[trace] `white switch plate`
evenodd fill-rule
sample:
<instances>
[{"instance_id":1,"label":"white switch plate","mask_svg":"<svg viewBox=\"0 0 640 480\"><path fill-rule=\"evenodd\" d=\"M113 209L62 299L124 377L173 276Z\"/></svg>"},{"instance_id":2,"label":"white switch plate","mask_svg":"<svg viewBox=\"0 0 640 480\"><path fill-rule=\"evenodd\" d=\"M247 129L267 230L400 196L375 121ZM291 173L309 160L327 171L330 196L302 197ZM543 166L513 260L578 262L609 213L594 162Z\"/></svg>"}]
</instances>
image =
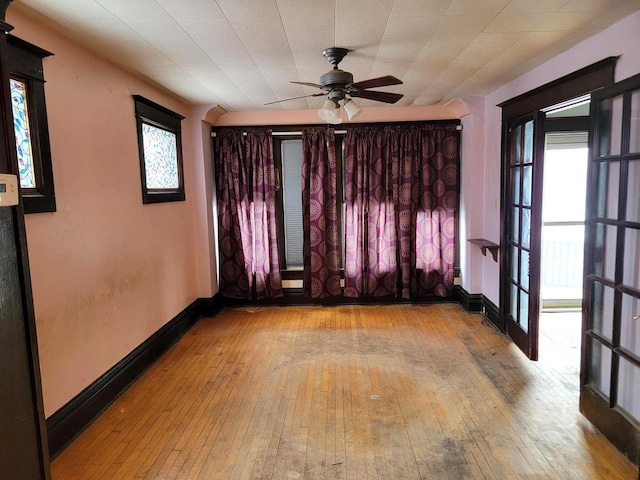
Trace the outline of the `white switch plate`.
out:
<instances>
[{"instance_id":1,"label":"white switch plate","mask_svg":"<svg viewBox=\"0 0 640 480\"><path fill-rule=\"evenodd\" d=\"M18 194L18 181L16 175L4 174L0 174L0 207L10 206L14 206L18 204L19 199Z\"/></svg>"}]
</instances>

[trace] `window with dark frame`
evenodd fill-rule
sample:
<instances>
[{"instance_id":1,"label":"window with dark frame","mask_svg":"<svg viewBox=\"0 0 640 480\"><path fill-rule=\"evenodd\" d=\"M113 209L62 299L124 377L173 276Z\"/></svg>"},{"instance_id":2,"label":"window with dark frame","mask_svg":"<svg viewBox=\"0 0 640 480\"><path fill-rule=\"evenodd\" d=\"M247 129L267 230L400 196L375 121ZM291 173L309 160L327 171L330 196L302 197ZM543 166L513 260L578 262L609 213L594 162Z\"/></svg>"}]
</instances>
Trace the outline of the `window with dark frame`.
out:
<instances>
[{"instance_id":1,"label":"window with dark frame","mask_svg":"<svg viewBox=\"0 0 640 480\"><path fill-rule=\"evenodd\" d=\"M298 280L303 278L303 219L301 186L302 152L302 135L280 135L274 129L273 134L273 147L277 181L278 243L280 262L283 279L290 280ZM335 140L337 171L337 202L338 222L341 257L341 269L344 256L343 226L344 210L344 204L343 185L344 181L343 160L343 143L344 133L335 133Z\"/></svg>"},{"instance_id":2,"label":"window with dark frame","mask_svg":"<svg viewBox=\"0 0 640 480\"><path fill-rule=\"evenodd\" d=\"M17 161L16 169L19 176L25 213L56 212L56 206L44 87L43 59L53 54L14 36L8 35L8 63L10 74L10 86L12 110L16 143Z\"/></svg>"},{"instance_id":3,"label":"window with dark frame","mask_svg":"<svg viewBox=\"0 0 640 480\"><path fill-rule=\"evenodd\" d=\"M135 105L140 163L143 204L178 201L185 201L181 133L181 121L184 117L162 106L139 95L133 95Z\"/></svg>"}]
</instances>

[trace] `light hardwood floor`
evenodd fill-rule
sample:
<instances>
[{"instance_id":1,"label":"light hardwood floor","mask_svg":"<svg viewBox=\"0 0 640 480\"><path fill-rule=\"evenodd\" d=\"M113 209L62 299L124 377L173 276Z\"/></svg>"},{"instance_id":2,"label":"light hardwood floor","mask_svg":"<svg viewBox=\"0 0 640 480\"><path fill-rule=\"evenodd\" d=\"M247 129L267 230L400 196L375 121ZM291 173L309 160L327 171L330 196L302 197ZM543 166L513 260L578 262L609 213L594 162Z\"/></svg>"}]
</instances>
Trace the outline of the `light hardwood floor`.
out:
<instances>
[{"instance_id":1,"label":"light hardwood floor","mask_svg":"<svg viewBox=\"0 0 640 480\"><path fill-rule=\"evenodd\" d=\"M456 304L437 305L233 308L199 322L52 463L53 480L172 479L455 479L636 479L639 471L578 414L578 379L550 361L529 362L508 339L495 332L480 316L467 314Z\"/></svg>"}]
</instances>

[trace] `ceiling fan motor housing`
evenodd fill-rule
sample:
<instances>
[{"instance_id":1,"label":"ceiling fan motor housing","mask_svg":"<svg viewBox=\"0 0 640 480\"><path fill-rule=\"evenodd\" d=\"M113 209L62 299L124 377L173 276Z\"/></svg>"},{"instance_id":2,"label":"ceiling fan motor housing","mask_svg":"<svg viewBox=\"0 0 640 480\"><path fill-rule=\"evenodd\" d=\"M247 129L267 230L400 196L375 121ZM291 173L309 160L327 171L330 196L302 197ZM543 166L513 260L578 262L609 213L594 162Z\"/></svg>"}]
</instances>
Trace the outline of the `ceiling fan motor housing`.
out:
<instances>
[{"instance_id":1,"label":"ceiling fan motor housing","mask_svg":"<svg viewBox=\"0 0 640 480\"><path fill-rule=\"evenodd\" d=\"M343 99L349 85L353 84L353 75L349 72L343 71L339 69L335 69L320 76L320 83L324 91L330 92L329 98L337 100Z\"/></svg>"}]
</instances>

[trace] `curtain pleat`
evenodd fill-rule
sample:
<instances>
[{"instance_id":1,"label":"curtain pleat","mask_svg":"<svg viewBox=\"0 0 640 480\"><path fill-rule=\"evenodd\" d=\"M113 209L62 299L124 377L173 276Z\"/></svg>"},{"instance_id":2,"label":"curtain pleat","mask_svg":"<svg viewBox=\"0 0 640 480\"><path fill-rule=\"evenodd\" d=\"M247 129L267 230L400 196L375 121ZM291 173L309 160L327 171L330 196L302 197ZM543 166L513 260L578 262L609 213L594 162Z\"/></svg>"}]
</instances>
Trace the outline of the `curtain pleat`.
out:
<instances>
[{"instance_id":1,"label":"curtain pleat","mask_svg":"<svg viewBox=\"0 0 640 480\"><path fill-rule=\"evenodd\" d=\"M341 294L340 281L340 256L337 203L337 168L335 150L335 135L333 130L319 129L307 129L302 132L303 159L302 172L303 243L304 274L303 279L303 296L315 298L324 298L328 296L336 296Z\"/></svg>"},{"instance_id":2,"label":"curtain pleat","mask_svg":"<svg viewBox=\"0 0 640 480\"><path fill-rule=\"evenodd\" d=\"M232 298L256 299L282 296L282 287L277 244L275 173L271 132L262 130L244 132L238 131L222 131L216 136L217 154L216 161L220 262L220 290L223 295Z\"/></svg>"},{"instance_id":3,"label":"curtain pleat","mask_svg":"<svg viewBox=\"0 0 640 480\"><path fill-rule=\"evenodd\" d=\"M345 202L346 255L345 264L345 297L371 297L389 295L405 298L420 295L433 294L444 297L451 293L453 286L455 251L455 220L457 205L458 134L454 124L446 125L429 125L369 127L352 127L346 133L345 164L346 171Z\"/></svg>"}]
</instances>

